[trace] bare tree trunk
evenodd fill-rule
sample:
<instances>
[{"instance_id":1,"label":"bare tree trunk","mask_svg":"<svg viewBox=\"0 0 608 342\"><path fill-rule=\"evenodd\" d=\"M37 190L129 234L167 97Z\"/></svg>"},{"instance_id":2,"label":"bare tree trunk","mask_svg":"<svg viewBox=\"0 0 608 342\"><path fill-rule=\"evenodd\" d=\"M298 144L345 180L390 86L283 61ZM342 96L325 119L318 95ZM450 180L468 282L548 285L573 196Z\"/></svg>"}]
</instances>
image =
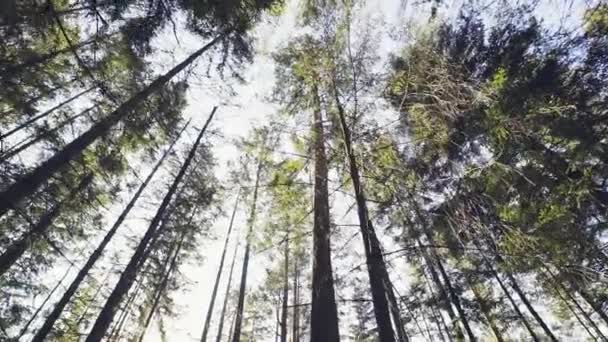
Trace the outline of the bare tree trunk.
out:
<instances>
[{"instance_id":1,"label":"bare tree trunk","mask_svg":"<svg viewBox=\"0 0 608 342\"><path fill-rule=\"evenodd\" d=\"M24 139L8 148L7 150L0 153L0 162L6 161L25 150L31 146L41 141L45 138L49 137L52 133L62 128L66 125L73 122L79 118L85 115L98 106L99 105L94 105L65 120L60 123L55 127L47 131L42 132L35 137L31 139Z\"/></svg>"},{"instance_id":2,"label":"bare tree trunk","mask_svg":"<svg viewBox=\"0 0 608 342\"><path fill-rule=\"evenodd\" d=\"M296 256L294 259L294 266L293 289L293 301L292 336L292 342L299 342L299 330L298 326L299 320L299 307L298 309L299 301L299 287L298 278L299 274L298 265L298 260Z\"/></svg>"},{"instance_id":3,"label":"bare tree trunk","mask_svg":"<svg viewBox=\"0 0 608 342\"><path fill-rule=\"evenodd\" d=\"M476 286L471 280L469 276L465 274L466 281L467 281L470 288L473 293L482 313L491 329L498 342L503 342L505 341L500 330L491 314L491 310L488 306L485 298L483 298Z\"/></svg>"},{"instance_id":4,"label":"bare tree trunk","mask_svg":"<svg viewBox=\"0 0 608 342\"><path fill-rule=\"evenodd\" d=\"M44 323L32 340L32 342L40 342L44 341L46 337L70 300L80 286L82 282L96 263L102 256L104 250L137 202L141 195L164 161L173 149L174 145L179 139L189 123L187 123L167 150L163 154L150 173L135 193L128 204L108 231L100 243L90 256L75 278L65 292L60 300L55 305L52 312L48 315Z\"/></svg>"},{"instance_id":5,"label":"bare tree trunk","mask_svg":"<svg viewBox=\"0 0 608 342\"><path fill-rule=\"evenodd\" d=\"M9 245L5 251L0 257L0 275L3 275L29 248L33 243L41 238L51 226L53 221L60 215L65 205L75 200L75 197L92 183L94 174L90 173L83 177L77 187L73 188L68 195L57 203L46 213L42 216L37 224L36 224L21 237L16 241Z\"/></svg>"},{"instance_id":6,"label":"bare tree trunk","mask_svg":"<svg viewBox=\"0 0 608 342\"><path fill-rule=\"evenodd\" d=\"M149 226L145 234L141 240L114 289L107 300L92 328L85 342L99 342L105 334L115 314L118 305L129 290L140 266L145 260L146 251L150 242L157 234L157 230L159 223L171 201L188 168L192 161L202 138L218 107L214 107L210 115L190 151L185 161L164 198Z\"/></svg>"},{"instance_id":7,"label":"bare tree trunk","mask_svg":"<svg viewBox=\"0 0 608 342\"><path fill-rule=\"evenodd\" d=\"M246 244L241 277L237 307L236 311L234 332L231 341L234 342L239 342L241 333L243 317L245 295L246 289L247 275L250 253L252 234L256 218L256 208L260 176L263 164L261 158L258 163L254 188L252 204L248 222L249 226L246 239Z\"/></svg>"},{"instance_id":8,"label":"bare tree trunk","mask_svg":"<svg viewBox=\"0 0 608 342\"><path fill-rule=\"evenodd\" d=\"M220 342L222 337L223 328L225 317L229 296L231 285L234 268L239 244L237 239L237 243L234 250L234 253L229 273L228 281L226 287L223 305L222 306L222 310L220 316L220 320L218 324L218 331L216 339L216 342ZM230 329L229 334L230 335L232 329Z\"/></svg>"},{"instance_id":9,"label":"bare tree trunk","mask_svg":"<svg viewBox=\"0 0 608 342\"><path fill-rule=\"evenodd\" d=\"M282 306L281 329L281 342L287 342L287 330L288 304L289 282L289 234L287 234L285 241L285 252L284 275L284 280L283 291Z\"/></svg>"},{"instance_id":10,"label":"bare tree trunk","mask_svg":"<svg viewBox=\"0 0 608 342\"><path fill-rule=\"evenodd\" d=\"M350 130L346 122L345 114L340 102L336 85L333 85L336 105L337 105L345 150L348 160L351 180L353 184L358 210L357 210L366 258L367 265L376 321L378 329L379 338L381 342L395 342L395 336L391 322L389 304L387 297L387 290L390 285L386 268L379 242L368 213L367 202L362 186L356 159L353 152Z\"/></svg>"},{"instance_id":11,"label":"bare tree trunk","mask_svg":"<svg viewBox=\"0 0 608 342\"><path fill-rule=\"evenodd\" d=\"M230 236L233 226L235 215L237 211L239 201L240 193L240 188L239 188L235 202L229 225L224 244L223 250L221 256L217 274L211 297L205 321L202 335L201 342L206 342L208 332L212 316L217 293L225 260L225 257L229 241Z\"/></svg>"},{"instance_id":12,"label":"bare tree trunk","mask_svg":"<svg viewBox=\"0 0 608 342\"><path fill-rule=\"evenodd\" d=\"M607 326L608 324L608 317L601 307L601 304L597 303L592 297L589 293L582 289L578 289L578 291L577 291L581 296L594 310L602 319L605 323Z\"/></svg>"},{"instance_id":13,"label":"bare tree trunk","mask_svg":"<svg viewBox=\"0 0 608 342\"><path fill-rule=\"evenodd\" d=\"M314 139L315 167L314 196L313 250L312 301L310 317L310 341L339 342L338 318L334 288L334 283L331 260L329 197L327 181L328 177L327 158L325 152L325 141L320 102L317 89L315 85L313 92L315 103L312 132Z\"/></svg>"},{"instance_id":14,"label":"bare tree trunk","mask_svg":"<svg viewBox=\"0 0 608 342\"><path fill-rule=\"evenodd\" d=\"M140 334L138 341L141 342L143 341L146 332L157 308L163 293L164 293L169 279L175 268L178 257L182 247L182 245L186 236L185 232L182 232L180 239L176 247L174 253L172 248L173 255L169 263L163 268L164 274L160 284L158 286L152 304L145 321L143 327L142 331ZM171 254L170 252L167 256L167 262Z\"/></svg>"},{"instance_id":15,"label":"bare tree trunk","mask_svg":"<svg viewBox=\"0 0 608 342\"><path fill-rule=\"evenodd\" d=\"M558 340L547 325L534 308L528 300L526 295L521 289L517 281L510 272L506 271L505 273L510 282L511 286L518 295L526 307L552 341L557 342ZM500 259L496 259L500 262L502 261L501 257L497 257Z\"/></svg>"},{"instance_id":16,"label":"bare tree trunk","mask_svg":"<svg viewBox=\"0 0 608 342\"><path fill-rule=\"evenodd\" d=\"M66 105L84 95L90 92L96 88L95 86L89 88L84 90L73 96L56 105L42 113L31 118L14 128L3 134L0 134L0 140L5 139L14 134L26 128L35 122L50 115L56 110Z\"/></svg>"},{"instance_id":17,"label":"bare tree trunk","mask_svg":"<svg viewBox=\"0 0 608 342\"><path fill-rule=\"evenodd\" d=\"M17 336L16 340L20 340L27 331L32 322L35 320L38 315L46 305L50 299L60 286L68 275L72 268L71 264L70 266L66 271L62 277L53 288L47 295L42 303L41 303L33 314L20 331L19 335Z\"/></svg>"},{"instance_id":18,"label":"bare tree trunk","mask_svg":"<svg viewBox=\"0 0 608 342\"><path fill-rule=\"evenodd\" d=\"M532 339L536 342L540 341L533 328L524 315L510 293L489 259L488 259L484 253L480 253L487 267L490 271L498 283L503 292L511 304L518 317L522 322L529 333ZM481 251L481 246L479 242L474 238L472 241L477 249Z\"/></svg>"},{"instance_id":19,"label":"bare tree trunk","mask_svg":"<svg viewBox=\"0 0 608 342\"><path fill-rule=\"evenodd\" d=\"M158 91L169 82L171 78L184 69L200 56L223 38L226 34L221 34L184 60L169 71L155 80L149 85L121 105L109 115L96 123L87 131L67 145L60 151L0 193L0 217L24 199L33 194L36 190L59 170L66 165L73 159L81 155L85 149L99 138L107 134L114 126L135 109L140 103L144 101L153 93Z\"/></svg>"},{"instance_id":20,"label":"bare tree trunk","mask_svg":"<svg viewBox=\"0 0 608 342\"><path fill-rule=\"evenodd\" d=\"M125 323L131 311L131 307L136 299L139 295L142 288L143 280L139 278L139 281L135 280L137 283L135 289L128 298L119 316L118 320L111 330L111 331L108 337L108 341L113 341L117 342L120 341L122 331Z\"/></svg>"}]
</instances>

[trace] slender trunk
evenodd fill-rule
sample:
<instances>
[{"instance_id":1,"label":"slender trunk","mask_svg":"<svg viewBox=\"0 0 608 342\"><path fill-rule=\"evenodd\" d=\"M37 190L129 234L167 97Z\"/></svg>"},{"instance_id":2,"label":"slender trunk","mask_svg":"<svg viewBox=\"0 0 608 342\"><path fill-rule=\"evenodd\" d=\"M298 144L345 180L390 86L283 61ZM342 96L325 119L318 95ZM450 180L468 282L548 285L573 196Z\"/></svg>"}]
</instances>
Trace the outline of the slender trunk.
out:
<instances>
[{"instance_id":1,"label":"slender trunk","mask_svg":"<svg viewBox=\"0 0 608 342\"><path fill-rule=\"evenodd\" d=\"M334 93L343 136L343 140L346 154L348 159L351 180L353 184L358 210L357 210L368 270L375 316L378 329L379 338L381 342L395 342L395 336L391 322L389 303L387 297L387 292L390 282L383 257L379 242L368 213L367 202L362 186L358 168L352 145L350 130L347 125L344 111L340 103L336 86L334 83Z\"/></svg>"},{"instance_id":2,"label":"slender trunk","mask_svg":"<svg viewBox=\"0 0 608 342\"><path fill-rule=\"evenodd\" d=\"M252 234L256 218L256 209L260 176L262 168L261 158L258 162L251 209L248 224L249 226L246 238L246 244L243 262L237 307L235 315L235 324L233 334L231 340L233 342L239 342L241 333L243 317L245 295L246 289L247 276L250 253Z\"/></svg>"},{"instance_id":3,"label":"slender trunk","mask_svg":"<svg viewBox=\"0 0 608 342\"><path fill-rule=\"evenodd\" d=\"M431 250L430 254L433 260L428 264L431 265L436 264L442 279L445 284L444 294L454 305L459 315L460 321L461 321L470 340L471 341L476 341L476 337L473 333L468 321L466 314L461 306L460 299L454 290L450 279L444 268L440 257L435 250ZM422 215L419 211L419 207L410 193L410 198L414 207L415 214L422 227L422 233L428 241L430 245L435 245L434 240L432 235L428 228ZM459 326L455 324L458 339L462 339L464 336ZM436 283L441 284L435 271ZM417 243L421 246L423 245L418 237ZM401 203L401 199L396 196ZM454 318L452 315L451 317L452 321Z\"/></svg>"},{"instance_id":4,"label":"slender trunk","mask_svg":"<svg viewBox=\"0 0 608 342\"><path fill-rule=\"evenodd\" d=\"M281 330L281 342L287 342L287 329L288 303L289 281L289 235L287 235L285 241L285 252L284 275L283 295L282 304Z\"/></svg>"},{"instance_id":5,"label":"slender trunk","mask_svg":"<svg viewBox=\"0 0 608 342\"><path fill-rule=\"evenodd\" d=\"M577 291L581 296L594 310L602 319L605 323L607 326L608 324L608 317L604 311L603 310L601 304L595 301L589 293L582 289L578 289L578 291Z\"/></svg>"},{"instance_id":6,"label":"slender trunk","mask_svg":"<svg viewBox=\"0 0 608 342\"><path fill-rule=\"evenodd\" d=\"M78 50L89 45L94 43L100 39L98 38L93 38L88 40L81 42L73 46L69 46L61 49L30 57L20 64L8 66L1 70L0 71L0 78L4 80L10 80L26 69L33 67L40 64L47 63L54 59L58 56L74 50ZM104 39L107 39L109 35L105 35Z\"/></svg>"},{"instance_id":7,"label":"slender trunk","mask_svg":"<svg viewBox=\"0 0 608 342\"><path fill-rule=\"evenodd\" d=\"M538 342L540 341L533 328L524 315L510 293L502 280L492 264L488 259L484 253L480 253L487 267L490 271L498 283L503 292L511 304L518 317L522 322L529 333L534 342ZM473 239L474 246L481 251L481 246L477 240Z\"/></svg>"},{"instance_id":8,"label":"slender trunk","mask_svg":"<svg viewBox=\"0 0 608 342\"><path fill-rule=\"evenodd\" d=\"M206 342L207 336L211 321L215 302L221 276L223 269L225 258L230 236L233 226L235 215L237 211L239 200L241 190L239 188L237 195L234 206L225 240L216 277L214 286L212 292L211 298L208 309L204 325L203 334L202 332L201 342Z\"/></svg>"},{"instance_id":9,"label":"slender trunk","mask_svg":"<svg viewBox=\"0 0 608 342\"><path fill-rule=\"evenodd\" d=\"M451 299L458 312L461 321L466 331L470 341L476 341L476 338L468 322L468 319L460 302L460 299L456 293L453 287L448 275L443 266L443 264L439 256L434 252L436 258L437 266L446 286ZM434 244L432 240L430 244ZM429 234L427 238L431 235Z\"/></svg>"},{"instance_id":10,"label":"slender trunk","mask_svg":"<svg viewBox=\"0 0 608 342\"><path fill-rule=\"evenodd\" d=\"M120 121L130 113L151 94L159 90L170 81L170 79L189 65L197 58L223 38L226 34L221 34L163 75L159 77L149 85L121 105L109 115L96 123L86 132L74 140L42 164L0 193L0 217L24 199L32 194L45 182L53 175L73 159L81 155L85 149L99 138L105 135Z\"/></svg>"},{"instance_id":11,"label":"slender trunk","mask_svg":"<svg viewBox=\"0 0 608 342\"><path fill-rule=\"evenodd\" d=\"M27 331L32 322L33 322L53 295L61 285L65 279L68 275L72 268L71 264L70 266L66 271L62 277L57 283L54 287L47 295L42 303L38 307L34 313L20 331L19 335L17 336L16 340L20 340Z\"/></svg>"},{"instance_id":12,"label":"slender trunk","mask_svg":"<svg viewBox=\"0 0 608 342\"><path fill-rule=\"evenodd\" d=\"M298 309L299 301L299 289L298 278L299 274L298 265L298 261L297 256L294 260L294 265L293 292L293 307L292 330L292 342L299 342L299 331L298 327L299 313L299 307Z\"/></svg>"},{"instance_id":13,"label":"slender trunk","mask_svg":"<svg viewBox=\"0 0 608 342\"><path fill-rule=\"evenodd\" d=\"M519 286L518 282L510 272L506 271L505 273L509 281L511 286L518 295L528 310L539 324L544 331L552 341L557 342L558 340L544 321L528 300L526 295ZM498 257L498 261L501 262L502 261L501 257Z\"/></svg>"},{"instance_id":14,"label":"slender trunk","mask_svg":"<svg viewBox=\"0 0 608 342\"><path fill-rule=\"evenodd\" d=\"M521 311L519 307L506 287L504 283L496 271L492 268L492 272L494 277L497 281L503 292L507 297L509 301L514 309L517 315L524 325L528 331L531 337L534 341L539 342L540 340L534 331L528 320Z\"/></svg>"},{"instance_id":15,"label":"slender trunk","mask_svg":"<svg viewBox=\"0 0 608 342\"><path fill-rule=\"evenodd\" d=\"M113 341L118 342L120 339L123 327L130 313L132 304L139 295L139 294L142 289L143 279L140 279L137 283L136 287L132 294L129 296L119 317L118 320L112 329L108 337L108 341Z\"/></svg>"},{"instance_id":16,"label":"slender trunk","mask_svg":"<svg viewBox=\"0 0 608 342\"><path fill-rule=\"evenodd\" d=\"M239 244L237 239L237 243L234 250L234 253L229 273L228 281L226 287L224 299L220 316L220 320L218 324L218 331L216 339L216 342L220 342L222 337L223 327L227 308L233 273ZM230 334L231 328L228 335L231 336Z\"/></svg>"},{"instance_id":17,"label":"slender trunk","mask_svg":"<svg viewBox=\"0 0 608 342\"><path fill-rule=\"evenodd\" d=\"M599 338L607 342L608 340L604 335L597 325L591 318L578 301L572 294L555 275L550 269L549 267L545 266L546 271L552 279L555 287L558 293L560 289L565 293L567 297L565 300L569 299L575 306L583 316L585 319L591 326ZM592 337L594 336L590 334Z\"/></svg>"},{"instance_id":18,"label":"slender trunk","mask_svg":"<svg viewBox=\"0 0 608 342\"><path fill-rule=\"evenodd\" d=\"M339 342L338 318L334 288L334 283L331 260L330 225L327 158L325 152L325 142L319 96L316 86L313 91L315 102L313 125L312 131L314 139L315 167L314 196L313 253L312 300L310 318L310 340L314 341Z\"/></svg>"},{"instance_id":19,"label":"slender trunk","mask_svg":"<svg viewBox=\"0 0 608 342\"><path fill-rule=\"evenodd\" d=\"M90 87L71 97L53 107L38 115L33 117L14 128L5 133L0 135L0 139L5 139L10 136L26 128L38 120L46 117L53 113L56 110L64 106L95 89L97 87Z\"/></svg>"},{"instance_id":20,"label":"slender trunk","mask_svg":"<svg viewBox=\"0 0 608 342\"><path fill-rule=\"evenodd\" d=\"M597 339L592 333L573 307L571 303L564 297L559 288L560 287L553 285L554 289L559 298L561 299L572 314L579 323L585 330L590 337L595 341L597 341Z\"/></svg>"},{"instance_id":21,"label":"slender trunk","mask_svg":"<svg viewBox=\"0 0 608 342\"><path fill-rule=\"evenodd\" d=\"M494 319L491 314L491 308L487 304L486 299L482 296L477 287L471 280L469 276L465 275L466 280L470 288L473 293L476 300L479 305L481 313L482 313L491 329L498 342L503 342L505 341Z\"/></svg>"},{"instance_id":22,"label":"slender trunk","mask_svg":"<svg viewBox=\"0 0 608 342\"><path fill-rule=\"evenodd\" d=\"M157 234L157 230L160 220L164 217L165 211L169 205L173 196L176 191L193 159L202 138L218 107L214 107L210 115L190 151L180 170L160 205L145 234L141 240L114 289L110 295L95 322L86 340L88 342L99 342L105 334L115 314L118 305L131 287L138 270L143 262L149 244Z\"/></svg>"},{"instance_id":23,"label":"slender trunk","mask_svg":"<svg viewBox=\"0 0 608 342\"><path fill-rule=\"evenodd\" d=\"M395 294L393 285L388 277L388 272L385 278L387 282L387 294L390 306L389 305L395 328L397 332L397 337L399 342L408 342L408 336L405 330L405 326L401 318L401 312L399 302ZM414 321L418 324L416 318L412 317Z\"/></svg>"},{"instance_id":24,"label":"slender trunk","mask_svg":"<svg viewBox=\"0 0 608 342\"><path fill-rule=\"evenodd\" d=\"M157 308L160 301L162 295L165 291L168 281L175 268L179 254L181 250L184 240L186 236L185 232L183 232L175 250L168 266L163 267L163 271L165 272L160 284L158 286L152 304L145 321L143 327L142 331L140 334L138 341L142 342L144 338L146 332ZM167 261L169 261L170 253L167 256ZM170 250L173 252L173 249Z\"/></svg>"},{"instance_id":25,"label":"slender trunk","mask_svg":"<svg viewBox=\"0 0 608 342\"><path fill-rule=\"evenodd\" d=\"M80 286L82 282L96 263L101 257L106 247L114 236L116 232L135 205L142 193L145 189L175 145L188 125L186 124L172 144L163 154L150 173L135 193L125 208L112 226L108 231L100 243L90 256L75 278L65 292L61 298L55 305L52 311L47 317L44 323L32 340L32 342L40 342L44 341L46 337L70 300Z\"/></svg>"},{"instance_id":26,"label":"slender trunk","mask_svg":"<svg viewBox=\"0 0 608 342\"><path fill-rule=\"evenodd\" d=\"M421 251L422 257L428 268L433 283L440 293L437 297L437 302L443 302L449 317L456 331L456 336L460 339L465 338L459 325L457 324L455 314L451 305L447 292L440 279L430 256L426 250ZM449 340L452 342L452 334L442 314L439 313L442 322ZM436 295L430 285L428 285L434 297ZM419 247L423 245L418 238L417 243ZM428 275L423 271L426 278L428 282Z\"/></svg>"},{"instance_id":27,"label":"slender trunk","mask_svg":"<svg viewBox=\"0 0 608 342\"><path fill-rule=\"evenodd\" d=\"M451 299L445 287L441 281L437 271L435 268L435 262L439 260L434 250L429 253L423 246L424 246L419 235L417 235L426 232L424 219L420 213L414 199L410 198L411 203L413 206L416 217L422 227L422 232L420 232L415 227L415 223L409 220L405 224L410 226L412 231L416 236L416 243L422 257L427 266L432 280L439 292L438 301L441 301L445 303L445 308L451 321L451 323L456 333L456 339L461 340L465 338L461 328L458 323L456 316L451 305ZM393 187L392 192L396 199L400 209L400 210L407 219L408 215L403 207L403 201L394 188ZM452 334L441 314L441 319L446 329L446 332L449 340L452 341ZM424 273L427 278L426 271L425 273Z\"/></svg>"},{"instance_id":28,"label":"slender trunk","mask_svg":"<svg viewBox=\"0 0 608 342\"><path fill-rule=\"evenodd\" d=\"M60 123L55 127L47 131L44 131L35 137L31 139L24 139L12 146L4 152L0 154L0 162L6 161L25 150L31 146L50 136L53 133L62 128L66 125L74 121L90 112L90 111L94 109L99 105L94 105L65 120Z\"/></svg>"},{"instance_id":29,"label":"slender trunk","mask_svg":"<svg viewBox=\"0 0 608 342\"><path fill-rule=\"evenodd\" d=\"M28 249L34 242L41 238L52 225L53 221L60 215L66 204L74 201L76 196L90 185L93 180L93 174L89 173L83 177L77 187L73 188L68 195L53 206L48 212L43 215L37 224L36 224L20 238L11 244L0 257L0 275L3 275Z\"/></svg>"},{"instance_id":30,"label":"slender trunk","mask_svg":"<svg viewBox=\"0 0 608 342\"><path fill-rule=\"evenodd\" d=\"M45 92L31 98L23 103L23 107L27 109L31 108L30 106L34 105L38 101L46 97L51 95L55 92L79 80L79 77L74 77L65 84L58 85L53 87L49 89ZM0 113L0 117L3 117L15 113L16 108L6 110Z\"/></svg>"}]
</instances>

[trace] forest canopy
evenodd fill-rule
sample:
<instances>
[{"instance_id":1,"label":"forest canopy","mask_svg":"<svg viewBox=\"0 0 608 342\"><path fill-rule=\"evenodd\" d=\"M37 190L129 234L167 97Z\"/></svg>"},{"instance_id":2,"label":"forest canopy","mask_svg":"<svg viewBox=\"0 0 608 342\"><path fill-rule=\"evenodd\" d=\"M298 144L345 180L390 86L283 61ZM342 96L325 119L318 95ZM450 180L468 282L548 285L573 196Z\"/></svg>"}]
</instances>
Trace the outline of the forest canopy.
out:
<instances>
[{"instance_id":1,"label":"forest canopy","mask_svg":"<svg viewBox=\"0 0 608 342\"><path fill-rule=\"evenodd\" d=\"M0 341L231 341L319 342L498 341L608 341L608 4L602 0L461 0L341 0L6 0L0 6Z\"/></svg>"}]
</instances>

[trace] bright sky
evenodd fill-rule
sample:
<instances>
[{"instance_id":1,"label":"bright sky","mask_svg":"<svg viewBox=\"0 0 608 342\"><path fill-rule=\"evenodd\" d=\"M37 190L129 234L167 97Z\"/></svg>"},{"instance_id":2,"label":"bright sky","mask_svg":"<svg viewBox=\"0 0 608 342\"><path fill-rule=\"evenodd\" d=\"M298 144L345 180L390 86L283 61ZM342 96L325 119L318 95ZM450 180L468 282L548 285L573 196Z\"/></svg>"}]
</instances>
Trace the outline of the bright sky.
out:
<instances>
[{"instance_id":1,"label":"bright sky","mask_svg":"<svg viewBox=\"0 0 608 342\"><path fill-rule=\"evenodd\" d=\"M256 55L253 63L244 67L242 72L247 83L241 85L229 80L236 94L229 96L221 80L215 76L209 78L203 77L207 67L206 57L200 58L189 83L188 104L185 116L193 118L195 128L200 128L214 105L220 105L211 127L219 131L223 138L216 136L210 139L214 155L218 161L217 174L227 187L228 162L237 160L240 152L231 144L232 139L246 136L252 128L268 122L268 116L275 113L278 107L265 100L274 86L274 67L270 55L298 33L297 19L298 1L291 0L285 13L279 18L264 21L254 30ZM217 269L229 217L220 217L209 230L219 239L211 241L203 241L199 251L206 259L202 262L194 262L182 267L181 271L191 282L172 295L177 305L178 317L166 321L168 341L199 341L205 315ZM378 52L382 63L390 53L398 53L406 36L402 29L409 20L426 22L430 11L426 6L413 7L414 1L400 0L368 0L363 11L354 14L362 22L370 21L381 36ZM206 42L184 30L178 30L179 44L170 28L154 40L159 51L153 59L159 70L167 70ZM539 14L552 24L558 24L565 13L581 13L584 1L572 1L571 8L567 1L544 0L538 10ZM148 193L144 206L130 216L123 231L127 236L140 236L146 227L144 219L151 217L157 204ZM345 275L355 265L363 262L361 254L353 253L352 257L334 263L335 277L366 277L365 269ZM352 201L344 196L334 196L332 213L336 223L358 223L352 213L343 217ZM248 288L255 288L263 279L265 258L253 257L248 280ZM121 235L110 249L120 252L123 265L132 253L131 245L125 243L127 238ZM230 244L216 306L219 312L235 239ZM394 264L399 271L391 275L395 283L404 283L408 270L404 264ZM440 14L453 16L463 0L457 0L440 8ZM245 231L246 208L240 208L235 223L235 230ZM228 193L222 206L227 214L232 210L235 194ZM160 341L157 326L151 326L145 340L152 342ZM342 246L352 234L348 231L340 233L338 238L333 241L334 246ZM240 252L232 284L238 284L242 257ZM107 222L111 222L124 205L116 205L111 210ZM345 333L352 322L348 319L342 319L340 329ZM359 248L360 238L356 237L349 245L352 252ZM351 296L348 289L342 289L340 294L347 298ZM216 327L213 323L209 337L215 338ZM395 244L387 238L384 242L388 249ZM190 129L188 143L194 139L194 132ZM493 7L501 1L484 1ZM148 170L142 169L139 176L145 176ZM340 304L340 309L348 311L344 304ZM114 284L110 278L107 284Z\"/></svg>"}]
</instances>

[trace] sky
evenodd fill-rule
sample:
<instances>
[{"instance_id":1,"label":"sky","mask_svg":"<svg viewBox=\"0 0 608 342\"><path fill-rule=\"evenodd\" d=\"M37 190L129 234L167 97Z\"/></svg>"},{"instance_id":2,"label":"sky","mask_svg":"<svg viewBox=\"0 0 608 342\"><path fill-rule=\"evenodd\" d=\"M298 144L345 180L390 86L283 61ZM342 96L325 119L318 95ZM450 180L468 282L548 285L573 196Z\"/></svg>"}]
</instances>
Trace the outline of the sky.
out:
<instances>
[{"instance_id":1,"label":"sky","mask_svg":"<svg viewBox=\"0 0 608 342\"><path fill-rule=\"evenodd\" d=\"M279 18L266 18L253 30L255 53L253 62L243 67L242 74L246 82L240 83L230 79L222 80L215 75L209 78L205 74L207 60L201 57L189 78L188 105L183 116L193 119L193 126L200 129L214 105L219 107L211 126L218 134L210 138L208 142L217 161L216 174L224 187L233 187L228 178L230 163L236 161L241 154L232 141L247 136L251 129L267 122L270 116L276 113L279 107L267 99L275 85L274 68L271 55L278 50L288 41L303 31L298 26L299 1L289 0L286 11ZM178 317L165 320L165 327L169 341L199 341L205 315L218 266L230 212L235 199L235 192L225 194L221 207L228 214L217 219L209 229L215 239L202 241L199 252L205 259L191 261L180 270L189 281L183 288L171 295L175 301ZM396 0L370 0L365 2L364 9L357 13L355 19L362 23L370 22L381 35L377 45L378 65L384 65L390 53L397 53L406 42L408 35L406 23L427 21L430 11L428 6L416 5L418 1ZM182 29L178 29L177 36L168 28L153 40L156 51L151 61L160 72L167 70L206 42ZM132 253L131 237L141 236L146 226L145 222L153 213L157 202L153 199L153 189L147 192L141 206L129 217L121 234L111 247L111 252L120 254L123 265ZM578 21L566 18L566 13L578 17L586 5L584 1L543 0L536 11L550 25L564 24L576 29ZM351 272L352 266L363 262L362 255L355 252L361 240L357 238L347 244L352 256L334 264L335 277L365 277L367 273L362 270ZM338 194L332 198L332 214L337 224L356 224L357 220L352 211L348 210L352 201L349 197ZM266 258L254 254L248 280L248 288L253 289L263 281ZM405 264L395 261L395 272L391 275L396 283L405 283L409 270ZM454 17L463 0L456 0L440 6L440 16ZM234 229L243 233L245 229L246 207L237 212ZM156 325L148 329L145 341L155 342L161 340ZM221 303L230 260L227 260L216 304ZM114 205L107 213L109 223L122 208L124 203ZM333 246L342 246L351 234L344 230ZM346 332L352 316L352 309L341 322L341 330ZM242 257L239 251L233 284L238 282ZM501 1L478 1L478 6L499 6ZM190 128L184 147L193 141L195 132ZM227 258L229 259L237 239L230 240ZM389 237L385 237L384 242L386 248L396 247ZM139 174L146 175L150 165L140 165ZM163 177L159 177L158 181L169 182L166 169ZM210 337L216 337L215 325L211 326ZM225 85L226 81L233 87L234 93L230 93ZM339 295L350 296L349 289L343 289ZM137 166L136 157L132 157L132 164ZM380 103L377 108L388 110ZM113 284L111 276L106 283ZM53 276L57 278L63 275L58 273Z\"/></svg>"}]
</instances>

